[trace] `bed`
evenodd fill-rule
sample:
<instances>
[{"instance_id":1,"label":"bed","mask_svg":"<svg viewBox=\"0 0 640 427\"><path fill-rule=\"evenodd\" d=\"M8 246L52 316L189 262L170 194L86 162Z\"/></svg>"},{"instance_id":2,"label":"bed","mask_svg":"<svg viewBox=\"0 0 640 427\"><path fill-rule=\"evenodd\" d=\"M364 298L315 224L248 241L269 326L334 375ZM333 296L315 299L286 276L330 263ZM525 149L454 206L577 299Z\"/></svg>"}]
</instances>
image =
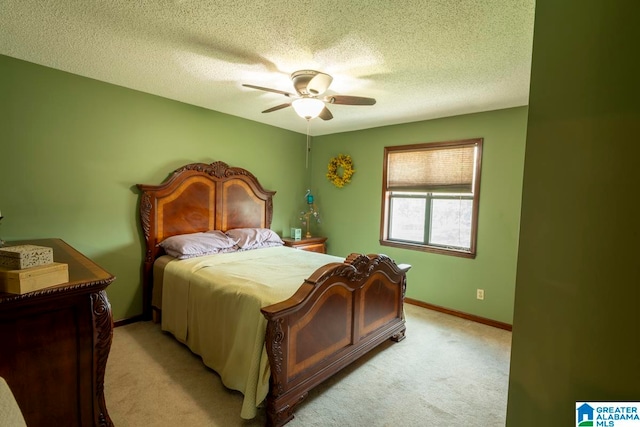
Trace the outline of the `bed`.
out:
<instances>
[{"instance_id":1,"label":"bed","mask_svg":"<svg viewBox=\"0 0 640 427\"><path fill-rule=\"evenodd\" d=\"M396 263L385 255L354 253L345 258L303 251L275 244L252 249L234 247L217 253L179 260L166 243L180 237L213 233L237 236L234 232L249 231L271 232L274 191L265 190L254 175L245 169L230 166L223 162L188 164L174 171L159 185L138 184L141 193L139 208L141 226L145 242L145 253L142 267L144 316L162 322L162 327L202 357L204 363L219 373L225 386L242 392L244 396L241 418L252 418L263 401L266 405L267 425L280 426L293 419L295 407L304 400L311 389L386 340L402 341L406 329L403 308L408 265ZM242 375L228 367L242 364ZM240 346L240 336L249 342L249 349Z\"/></svg>"}]
</instances>

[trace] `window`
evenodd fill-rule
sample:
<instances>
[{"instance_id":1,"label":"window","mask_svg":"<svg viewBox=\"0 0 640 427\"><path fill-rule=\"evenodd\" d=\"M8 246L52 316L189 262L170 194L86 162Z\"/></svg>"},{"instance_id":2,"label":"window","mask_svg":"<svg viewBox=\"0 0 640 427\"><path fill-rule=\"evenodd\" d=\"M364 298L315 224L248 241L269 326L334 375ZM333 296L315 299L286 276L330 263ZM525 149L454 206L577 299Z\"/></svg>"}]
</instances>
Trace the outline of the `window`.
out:
<instances>
[{"instance_id":1,"label":"window","mask_svg":"<svg viewBox=\"0 0 640 427\"><path fill-rule=\"evenodd\" d=\"M473 258L476 253L476 244L482 146L483 140L479 138L469 140L388 147L384 150L381 244L385 245Z\"/></svg>"}]
</instances>

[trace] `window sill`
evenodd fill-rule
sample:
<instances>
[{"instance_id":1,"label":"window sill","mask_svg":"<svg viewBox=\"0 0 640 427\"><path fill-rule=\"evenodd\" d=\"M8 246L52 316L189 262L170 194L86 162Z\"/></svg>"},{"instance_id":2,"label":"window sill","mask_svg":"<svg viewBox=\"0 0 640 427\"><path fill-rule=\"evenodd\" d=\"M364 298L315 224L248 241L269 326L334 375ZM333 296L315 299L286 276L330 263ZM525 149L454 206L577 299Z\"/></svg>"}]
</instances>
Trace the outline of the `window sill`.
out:
<instances>
[{"instance_id":1,"label":"window sill","mask_svg":"<svg viewBox=\"0 0 640 427\"><path fill-rule=\"evenodd\" d=\"M451 249L447 249L439 247L423 245L419 244L413 244L404 242L400 242L385 240L379 240L380 245L404 249L411 250L434 253L439 254L459 257L471 259L475 259L476 253L460 250Z\"/></svg>"}]
</instances>

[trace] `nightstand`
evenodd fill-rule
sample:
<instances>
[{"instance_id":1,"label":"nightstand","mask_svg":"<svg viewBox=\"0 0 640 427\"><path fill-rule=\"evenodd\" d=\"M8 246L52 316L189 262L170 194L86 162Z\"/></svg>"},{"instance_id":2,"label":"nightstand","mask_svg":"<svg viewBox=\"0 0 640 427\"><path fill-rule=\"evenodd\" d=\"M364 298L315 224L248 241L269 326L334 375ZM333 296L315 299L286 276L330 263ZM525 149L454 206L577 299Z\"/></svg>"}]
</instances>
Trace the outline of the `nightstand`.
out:
<instances>
[{"instance_id":1,"label":"nightstand","mask_svg":"<svg viewBox=\"0 0 640 427\"><path fill-rule=\"evenodd\" d=\"M290 238L282 238L286 246L301 250L322 253L326 253L326 247L325 243L328 237L312 237L308 238L304 238L297 240Z\"/></svg>"}]
</instances>

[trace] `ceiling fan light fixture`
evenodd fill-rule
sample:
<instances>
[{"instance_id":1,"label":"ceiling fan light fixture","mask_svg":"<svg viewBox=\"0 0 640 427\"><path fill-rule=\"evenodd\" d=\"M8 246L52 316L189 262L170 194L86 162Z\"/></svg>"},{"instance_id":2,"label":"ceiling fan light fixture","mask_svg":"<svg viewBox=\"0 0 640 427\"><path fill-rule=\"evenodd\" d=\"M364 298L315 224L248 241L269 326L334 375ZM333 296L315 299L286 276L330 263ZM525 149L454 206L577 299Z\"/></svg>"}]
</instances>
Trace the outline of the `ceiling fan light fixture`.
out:
<instances>
[{"instance_id":1,"label":"ceiling fan light fixture","mask_svg":"<svg viewBox=\"0 0 640 427\"><path fill-rule=\"evenodd\" d=\"M308 120L312 119L317 117L324 121L333 120L333 115L329 109L325 104L352 105L374 105L377 101L373 98L357 96L332 94L323 98L318 98L318 96L327 90L333 79L330 75L312 70L300 70L291 74L291 79L293 83L296 93L290 93L281 90L247 84L243 84L244 87L280 94L292 100L291 102L287 102L264 110L263 113L268 113L292 106L299 116Z\"/></svg>"},{"instance_id":2,"label":"ceiling fan light fixture","mask_svg":"<svg viewBox=\"0 0 640 427\"><path fill-rule=\"evenodd\" d=\"M318 117L318 116L324 108L325 106L324 102L318 99L312 98L302 98L294 100L291 104L296 112L299 116L308 120Z\"/></svg>"}]
</instances>

